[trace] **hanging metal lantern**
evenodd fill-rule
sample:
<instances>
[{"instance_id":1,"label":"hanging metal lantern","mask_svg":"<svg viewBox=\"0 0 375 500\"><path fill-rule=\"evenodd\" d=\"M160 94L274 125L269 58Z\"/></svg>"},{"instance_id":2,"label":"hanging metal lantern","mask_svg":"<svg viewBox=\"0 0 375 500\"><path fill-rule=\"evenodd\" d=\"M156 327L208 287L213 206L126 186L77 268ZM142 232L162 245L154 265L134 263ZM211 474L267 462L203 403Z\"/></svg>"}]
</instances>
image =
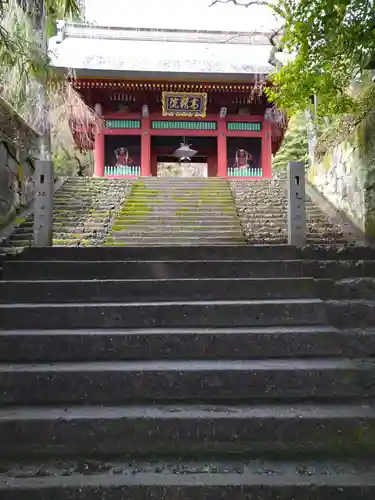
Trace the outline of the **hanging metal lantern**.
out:
<instances>
[{"instance_id":1,"label":"hanging metal lantern","mask_svg":"<svg viewBox=\"0 0 375 500\"><path fill-rule=\"evenodd\" d=\"M183 143L181 143L180 147L174 151L173 156L181 160L186 159L190 160L193 156L197 154L198 151L194 150L190 148L190 145Z\"/></svg>"}]
</instances>

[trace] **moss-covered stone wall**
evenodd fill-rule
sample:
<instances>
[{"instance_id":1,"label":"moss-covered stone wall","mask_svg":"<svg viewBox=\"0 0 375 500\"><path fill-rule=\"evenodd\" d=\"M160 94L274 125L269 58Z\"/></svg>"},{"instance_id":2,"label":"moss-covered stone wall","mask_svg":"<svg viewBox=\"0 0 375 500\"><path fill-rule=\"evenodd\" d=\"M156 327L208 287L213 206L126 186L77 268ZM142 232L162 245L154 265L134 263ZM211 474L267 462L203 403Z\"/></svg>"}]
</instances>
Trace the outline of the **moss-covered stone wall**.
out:
<instances>
[{"instance_id":1,"label":"moss-covered stone wall","mask_svg":"<svg viewBox=\"0 0 375 500\"><path fill-rule=\"evenodd\" d=\"M314 160L308 172L308 181L319 190L332 205L342 212L359 228L369 236L375 237L375 128L370 124L363 123L357 128L356 132L331 150L319 161Z\"/></svg>"},{"instance_id":2,"label":"moss-covered stone wall","mask_svg":"<svg viewBox=\"0 0 375 500\"><path fill-rule=\"evenodd\" d=\"M19 154L13 145L4 141L0 141L0 229L6 225L15 215L19 211L30 204L33 198L34 193L33 168L32 162L26 159L23 160L19 159Z\"/></svg>"}]
</instances>

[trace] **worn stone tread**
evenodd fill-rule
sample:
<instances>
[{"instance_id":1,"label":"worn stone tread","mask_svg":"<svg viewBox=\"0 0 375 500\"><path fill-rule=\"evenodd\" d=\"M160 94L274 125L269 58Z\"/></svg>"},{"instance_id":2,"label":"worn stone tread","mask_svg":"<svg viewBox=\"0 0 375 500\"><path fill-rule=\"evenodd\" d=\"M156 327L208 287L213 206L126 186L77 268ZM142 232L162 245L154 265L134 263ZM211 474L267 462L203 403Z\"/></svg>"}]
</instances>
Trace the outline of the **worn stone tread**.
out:
<instances>
[{"instance_id":1,"label":"worn stone tread","mask_svg":"<svg viewBox=\"0 0 375 500\"><path fill-rule=\"evenodd\" d=\"M338 400L351 402L375 397L375 361L371 359L317 358L291 358L275 359L231 359L209 360L205 359L187 360L152 359L117 361L67 361L29 364L0 362L0 372L2 383L1 404L8 404L79 404L83 400L88 404L122 404L134 402L193 401L217 402L224 401L277 401L286 403L293 401L331 401L333 396ZM363 387L364 379L368 383Z\"/></svg>"},{"instance_id":2,"label":"worn stone tread","mask_svg":"<svg viewBox=\"0 0 375 500\"><path fill-rule=\"evenodd\" d=\"M26 451L29 457L47 457L58 453L60 458L72 456L72 452L78 456L90 455L94 458L104 456L152 456L156 453L160 456L178 456L182 459L213 455L217 457L234 454L250 457L283 456L287 453L291 456L325 456L329 454L332 459L344 457L350 451L352 458L374 457L373 441L374 437L375 409L373 405L363 402L362 404L330 405L315 404L238 406L225 405L183 405L113 406L109 407L95 406L72 406L41 408L32 407L26 408L20 407L0 409L0 433L2 440L2 448L8 457L24 458ZM77 433L83 437L77 441Z\"/></svg>"},{"instance_id":3,"label":"worn stone tread","mask_svg":"<svg viewBox=\"0 0 375 500\"><path fill-rule=\"evenodd\" d=\"M173 301L151 302L152 301L129 303L116 302L106 303L105 305L109 307L120 305L124 307L128 307L147 306L151 307L156 306L167 306L200 305L216 305L220 306L231 305L254 305L254 306L266 304L267 305L285 305L323 304L322 300L315 298L300 298L296 299L281 299L259 300L238 300L234 301L230 300L193 301ZM40 305L31 302L29 303L5 304L0 304L0 309L11 308L17 308L19 307L32 308ZM88 309L92 307L99 307L103 304L101 303L87 303L83 304L79 303L70 303L68 305L76 307L82 306ZM50 304L42 304L41 307L50 308L64 308L68 306L60 303L52 303Z\"/></svg>"},{"instance_id":4,"label":"worn stone tread","mask_svg":"<svg viewBox=\"0 0 375 500\"><path fill-rule=\"evenodd\" d=\"M165 278L202 277L236 277L241 275L247 277L302 277L304 272L304 265L302 261L297 259L280 261L272 260L242 260L238 259L226 260L171 260L167 261L157 260L119 261L69 261L56 260L42 261L24 260L11 260L4 262L3 273L3 279L8 280L26 278L31 279L77 279L142 278L157 278L161 276ZM309 269L313 273L319 267L313 264ZM313 274L305 274L306 278L314 276Z\"/></svg>"},{"instance_id":5,"label":"worn stone tread","mask_svg":"<svg viewBox=\"0 0 375 500\"><path fill-rule=\"evenodd\" d=\"M30 295L39 302L72 302L76 301L91 302L98 300L103 302L124 301L133 302L141 299L146 300L209 300L223 298L227 300L240 299L248 300L252 299L293 298L312 298L316 296L315 281L309 278L184 278L158 279L147 279L69 280L51 280L0 281L0 303L8 303L27 302Z\"/></svg>"},{"instance_id":6,"label":"worn stone tread","mask_svg":"<svg viewBox=\"0 0 375 500\"><path fill-rule=\"evenodd\" d=\"M369 359L345 359L307 359L247 360L222 360L218 361L198 360L193 361L187 360L170 361L166 360L149 360L108 362L102 361L93 362L33 364L28 365L13 363L0 363L0 372L22 372L26 373L49 372L91 372L119 371L134 372L149 371L172 372L223 371L229 370L258 372L274 370L278 371L329 370L375 370L375 360Z\"/></svg>"},{"instance_id":7,"label":"worn stone tread","mask_svg":"<svg viewBox=\"0 0 375 500\"><path fill-rule=\"evenodd\" d=\"M52 362L140 360L165 359L173 360L200 359L212 360L227 359L271 359L344 357L361 359L375 356L375 329L340 330L330 326L296 327L284 327L278 326L258 328L183 328L122 329L46 330L0 330L0 360L4 362Z\"/></svg>"}]
</instances>

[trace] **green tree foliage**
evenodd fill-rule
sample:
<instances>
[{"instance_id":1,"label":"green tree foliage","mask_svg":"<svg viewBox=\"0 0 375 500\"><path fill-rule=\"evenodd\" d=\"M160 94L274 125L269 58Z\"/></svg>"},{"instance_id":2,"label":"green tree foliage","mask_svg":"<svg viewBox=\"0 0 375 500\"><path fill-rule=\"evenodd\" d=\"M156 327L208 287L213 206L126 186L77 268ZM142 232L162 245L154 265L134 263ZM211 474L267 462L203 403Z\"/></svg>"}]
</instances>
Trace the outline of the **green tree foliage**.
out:
<instances>
[{"instance_id":1,"label":"green tree foliage","mask_svg":"<svg viewBox=\"0 0 375 500\"><path fill-rule=\"evenodd\" d=\"M367 66L370 60L375 58L375 0L218 0L213 0L211 4L230 3L251 8L255 5L268 5L280 18L282 37L279 48L293 56L289 62L275 71L271 78L275 86L268 91L269 97L282 109L293 115L296 111L305 109L310 103L311 96L317 95L319 99L318 113L322 116L330 116L353 110L356 105L356 99L348 91L351 83Z\"/></svg>"},{"instance_id":2,"label":"green tree foliage","mask_svg":"<svg viewBox=\"0 0 375 500\"><path fill-rule=\"evenodd\" d=\"M298 113L291 118L282 146L276 155L273 160L273 170L285 172L289 161L308 163L308 139L307 134L306 121L304 113Z\"/></svg>"},{"instance_id":3,"label":"green tree foliage","mask_svg":"<svg viewBox=\"0 0 375 500\"><path fill-rule=\"evenodd\" d=\"M79 8L77 0L0 0L0 67L9 67L17 65L30 74L42 72L46 69L46 63L45 56L40 46L40 40L34 38L34 40L29 40L24 37L24 33L21 26L17 24L10 26L6 26L3 21L9 16L9 12L13 11L18 7L22 9L32 25L34 30L36 29L43 28L47 36L50 36L55 28L56 19L62 19L68 16L73 17L79 15ZM42 27L42 19L45 19L46 25Z\"/></svg>"},{"instance_id":4,"label":"green tree foliage","mask_svg":"<svg viewBox=\"0 0 375 500\"><path fill-rule=\"evenodd\" d=\"M93 111L88 108L82 100L80 96L64 78L59 78L48 66L48 60L45 55L40 41L40 34L37 29L40 4L39 0L7 0L1 4L0 30L2 34L9 41L0 46L0 95L9 102L31 127L38 130L42 130L44 121L47 117L51 130L52 147L56 170L60 173L79 174L83 169L86 176L89 172L88 164L91 160L90 154L78 150L71 134L70 127L71 122L78 122L83 129L89 130L96 123L96 117ZM76 1L45 0L47 9L49 26L53 24L66 13L76 14ZM47 116L40 98L40 88L42 84L50 104ZM13 47L15 52L9 53L9 46ZM7 10L3 9L6 2Z\"/></svg>"},{"instance_id":5,"label":"green tree foliage","mask_svg":"<svg viewBox=\"0 0 375 500\"><path fill-rule=\"evenodd\" d=\"M293 113L296 109L305 109L312 95L318 95L319 101L318 113L325 117L349 111L355 105L355 101L348 91L351 81L363 71L371 58L375 53L375 0L286 0L284 11L285 33L283 39L283 48L295 54L295 58L279 70L272 78L277 90L270 94L281 107Z\"/></svg>"}]
</instances>

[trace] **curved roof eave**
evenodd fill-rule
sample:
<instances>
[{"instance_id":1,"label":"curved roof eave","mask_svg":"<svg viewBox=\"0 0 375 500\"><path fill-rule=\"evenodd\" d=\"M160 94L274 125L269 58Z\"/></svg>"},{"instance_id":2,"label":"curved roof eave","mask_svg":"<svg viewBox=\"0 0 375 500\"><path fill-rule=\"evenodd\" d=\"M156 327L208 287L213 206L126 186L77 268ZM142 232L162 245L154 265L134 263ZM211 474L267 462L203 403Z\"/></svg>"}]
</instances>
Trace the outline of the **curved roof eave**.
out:
<instances>
[{"instance_id":1,"label":"curved roof eave","mask_svg":"<svg viewBox=\"0 0 375 500\"><path fill-rule=\"evenodd\" d=\"M185 76L195 76L200 75L209 79L216 77L232 79L234 77L242 79L248 79L250 75L267 75L274 69L268 61L271 49L271 45L261 44L236 44L171 41L166 42L160 41L107 38L90 38L70 36L62 37L58 35L50 40L49 48L52 66L58 69L70 69L76 72L92 76L98 75L114 76L136 74L142 76L146 74L161 78L172 75Z\"/></svg>"}]
</instances>

